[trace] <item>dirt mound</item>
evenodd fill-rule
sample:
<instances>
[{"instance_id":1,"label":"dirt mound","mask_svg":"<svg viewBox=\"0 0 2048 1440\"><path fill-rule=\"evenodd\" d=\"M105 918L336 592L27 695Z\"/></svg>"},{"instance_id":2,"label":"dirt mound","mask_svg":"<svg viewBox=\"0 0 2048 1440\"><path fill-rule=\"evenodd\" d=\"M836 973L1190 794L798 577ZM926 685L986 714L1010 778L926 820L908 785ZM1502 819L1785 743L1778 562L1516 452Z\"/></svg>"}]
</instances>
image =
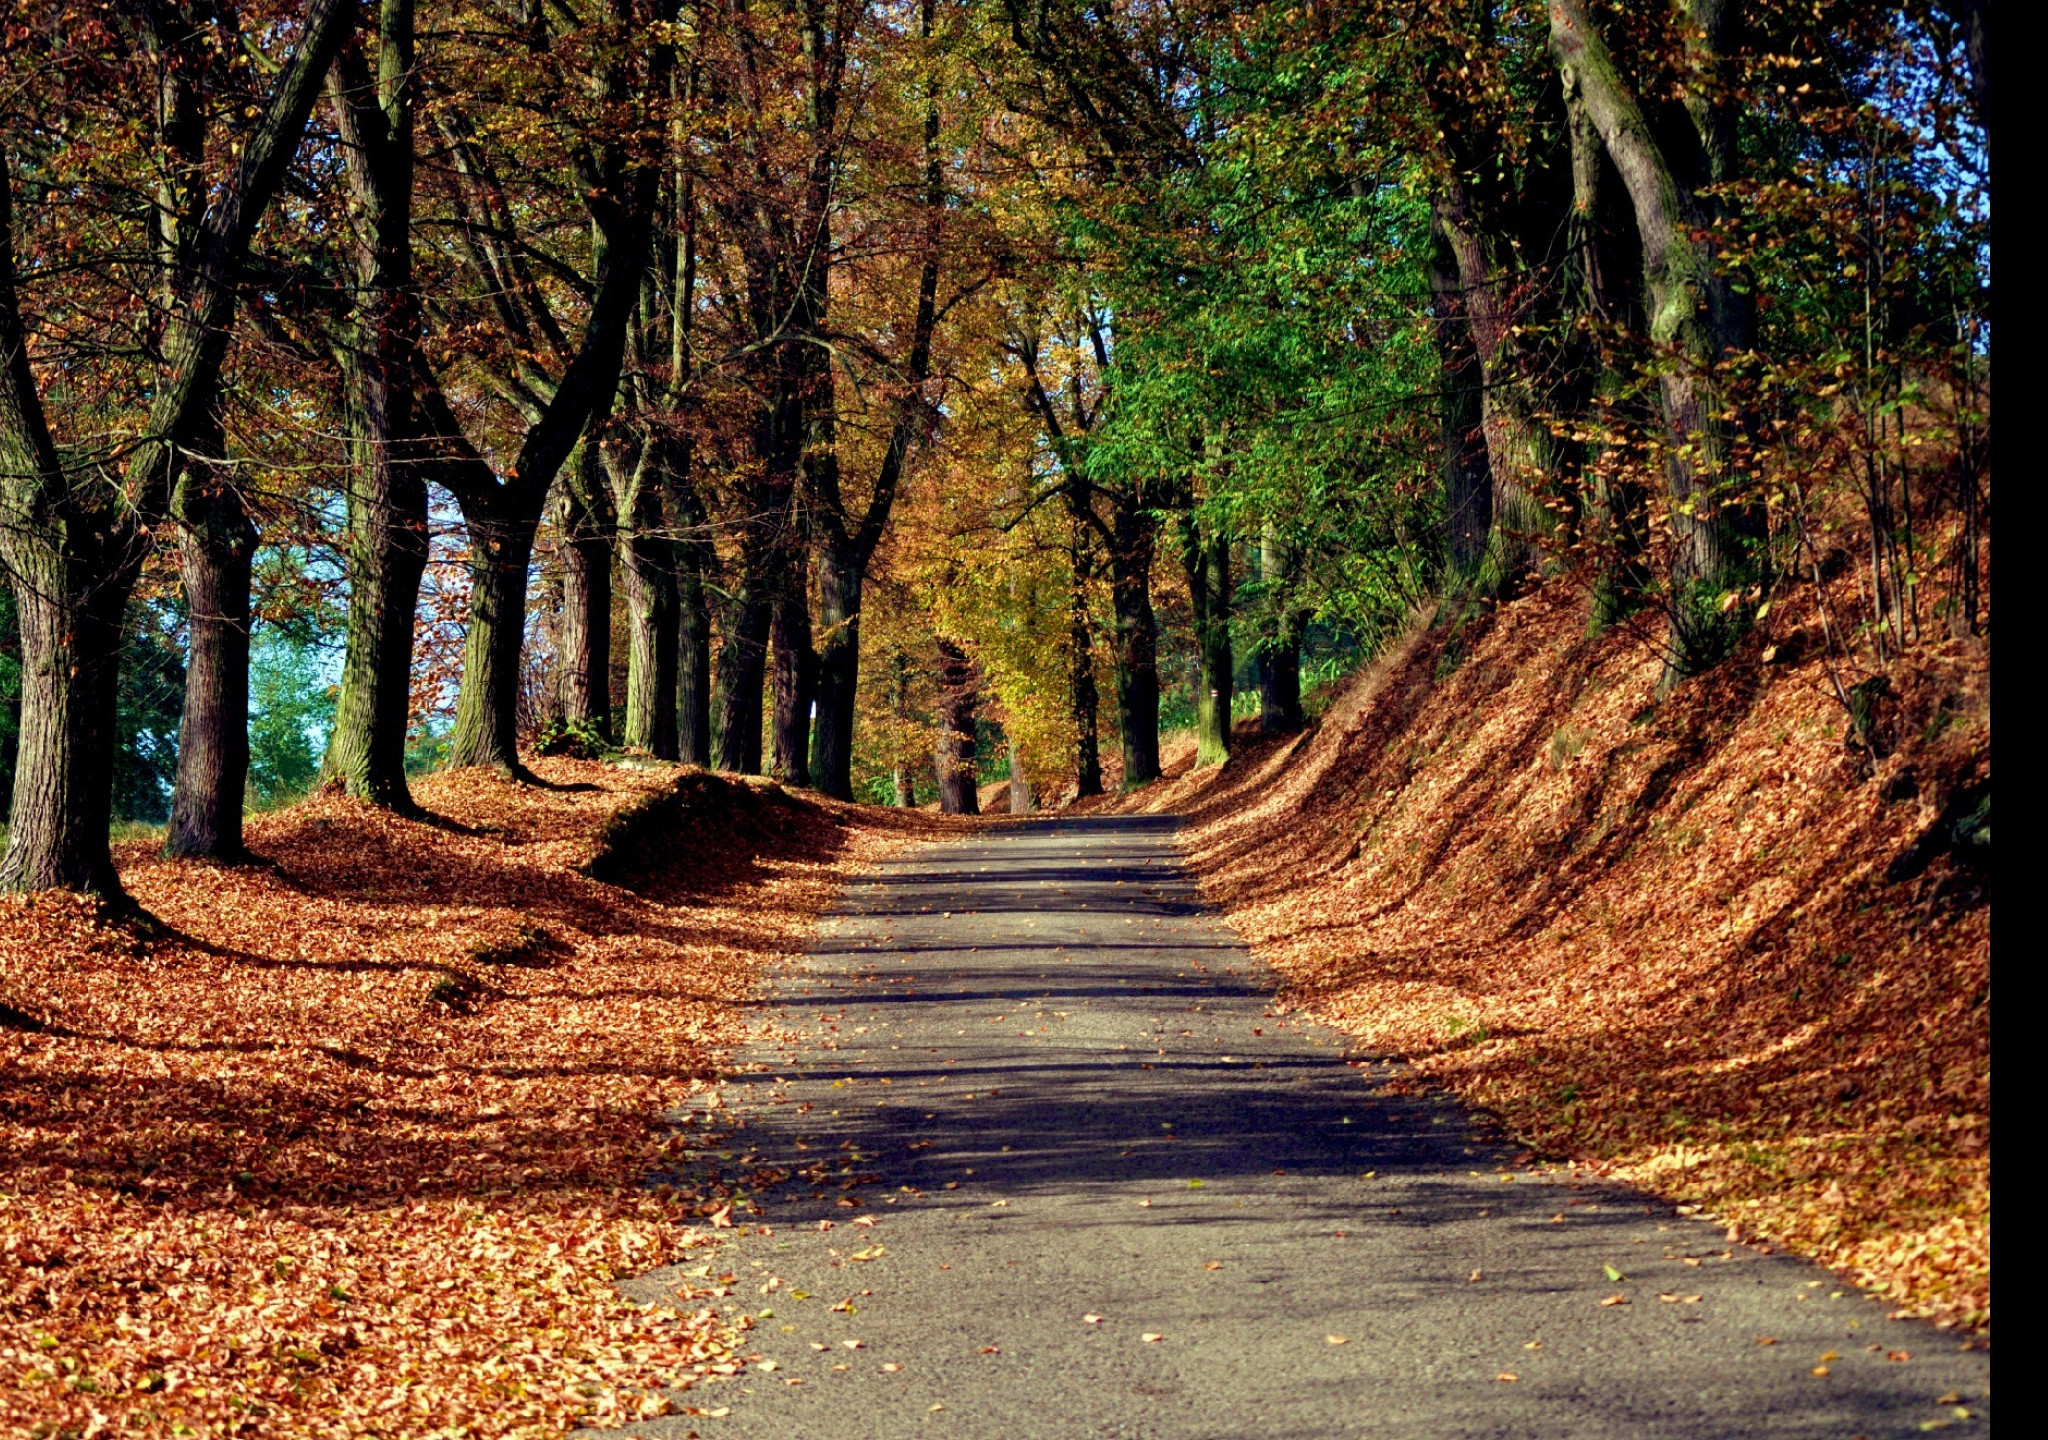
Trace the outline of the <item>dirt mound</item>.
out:
<instances>
[{"instance_id":1,"label":"dirt mound","mask_svg":"<svg viewBox=\"0 0 2048 1440\"><path fill-rule=\"evenodd\" d=\"M1315 730L1298 737L1247 737L1224 770L1188 771L1124 802L1183 813L1206 892L1318 1013L1382 1050L1405 1053L1548 1153L1578 1157L1722 1218L1734 1232L1796 1247L1945 1324L1989 1324L1989 647L1958 642L1928 647L1883 690L1881 758L1844 745L1848 722L1818 657L1766 666L1754 648L1660 700L1657 650L1625 631L1589 638L1584 601L1560 583L1454 626L1424 626L1350 686Z\"/></svg>"}]
</instances>

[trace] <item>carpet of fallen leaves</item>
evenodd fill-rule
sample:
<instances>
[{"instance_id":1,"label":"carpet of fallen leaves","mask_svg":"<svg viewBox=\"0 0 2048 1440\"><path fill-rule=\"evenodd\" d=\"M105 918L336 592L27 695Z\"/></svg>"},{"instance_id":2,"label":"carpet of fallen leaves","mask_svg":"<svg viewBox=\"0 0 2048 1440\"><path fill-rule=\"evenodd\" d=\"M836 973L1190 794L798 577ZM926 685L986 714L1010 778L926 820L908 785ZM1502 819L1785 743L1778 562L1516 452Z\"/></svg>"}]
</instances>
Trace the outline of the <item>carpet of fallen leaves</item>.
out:
<instances>
[{"instance_id":1,"label":"carpet of fallen leaves","mask_svg":"<svg viewBox=\"0 0 2048 1440\"><path fill-rule=\"evenodd\" d=\"M230 868L164 861L139 842L119 855L124 883L154 920L110 925L76 896L0 900L0 1433L12 1435L535 1436L660 1413L674 1391L737 1368L741 1341L706 1310L628 1304L612 1279L674 1262L730 1221L717 1190L647 1183L717 1136L668 1118L708 1084L743 1024L735 1007L767 966L797 949L844 874L893 842L886 816L700 772L539 760L537 786L464 771L421 783L422 821L327 796L251 821L248 842L261 863Z\"/></svg>"},{"instance_id":2,"label":"carpet of fallen leaves","mask_svg":"<svg viewBox=\"0 0 2048 1440\"><path fill-rule=\"evenodd\" d=\"M1990 873L1944 854L1912 877L1886 879L1963 785L1989 780L1989 647L1971 642L1929 646L1898 676L1884 722L1897 747L1878 764L1844 747L1845 718L1818 657L1761 664L1757 644L1660 701L1657 650L1625 631L1589 639L1584 601L1556 582L1465 626L1426 625L1349 687L1307 735L1245 740L1222 771L1187 771L1124 802L1181 813L1205 891L1313 1012L1383 1052L1404 1054L1546 1153L1572 1156L1720 1219L1734 1235L1799 1250L1942 1325L1989 1327ZM1780 623L1779 650L1797 656L1802 636Z\"/></svg>"}]
</instances>

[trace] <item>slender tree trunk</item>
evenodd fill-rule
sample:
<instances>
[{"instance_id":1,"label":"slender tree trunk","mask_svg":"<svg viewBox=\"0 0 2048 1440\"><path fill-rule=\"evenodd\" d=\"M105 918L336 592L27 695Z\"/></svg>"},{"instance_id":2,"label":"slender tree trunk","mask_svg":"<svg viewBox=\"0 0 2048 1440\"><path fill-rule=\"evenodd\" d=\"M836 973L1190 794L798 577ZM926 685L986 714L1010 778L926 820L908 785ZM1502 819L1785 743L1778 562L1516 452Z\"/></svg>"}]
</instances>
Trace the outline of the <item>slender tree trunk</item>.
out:
<instances>
[{"instance_id":1,"label":"slender tree trunk","mask_svg":"<svg viewBox=\"0 0 2048 1440\"><path fill-rule=\"evenodd\" d=\"M517 755L517 698L521 682L528 576L536 525L520 514L498 515L478 505L466 517L470 546L471 591L464 654L464 682L460 689L448 763L452 769L479 764L509 775L523 774Z\"/></svg>"},{"instance_id":2,"label":"slender tree trunk","mask_svg":"<svg viewBox=\"0 0 2048 1440\"><path fill-rule=\"evenodd\" d=\"M684 531L677 544L678 582L678 613L677 706L679 758L687 763L709 766L712 762L712 636L709 605L710 567L716 558L705 530L705 518L685 475L675 493L677 498L687 497L688 505L678 510L679 527Z\"/></svg>"},{"instance_id":3,"label":"slender tree trunk","mask_svg":"<svg viewBox=\"0 0 2048 1440\"><path fill-rule=\"evenodd\" d=\"M1292 732L1305 724L1300 687L1300 653L1308 613L1292 602L1294 558L1275 526L1269 523L1262 533L1260 548L1260 573L1270 608L1266 635L1257 659L1261 691L1261 730L1268 734Z\"/></svg>"},{"instance_id":4,"label":"slender tree trunk","mask_svg":"<svg viewBox=\"0 0 2048 1440\"><path fill-rule=\"evenodd\" d=\"M907 726L910 719L910 683L912 671L910 657L899 648L893 654L891 682L893 711L898 721ZM912 769L899 754L894 764L892 776L895 805L899 808L913 808L915 804L915 781Z\"/></svg>"},{"instance_id":5,"label":"slender tree trunk","mask_svg":"<svg viewBox=\"0 0 2048 1440\"><path fill-rule=\"evenodd\" d=\"M601 477L601 459L594 424L574 456L555 506L562 539L563 603L560 637L560 694L564 719L588 726L608 741L612 736L610 695L613 545L617 523Z\"/></svg>"},{"instance_id":6,"label":"slender tree trunk","mask_svg":"<svg viewBox=\"0 0 2048 1440\"><path fill-rule=\"evenodd\" d=\"M629 655L624 744L663 761L679 758L677 718L679 622L674 543L666 529L655 444L643 443L629 471L622 463L611 465L620 524L618 544L626 586L629 627Z\"/></svg>"},{"instance_id":7,"label":"slender tree trunk","mask_svg":"<svg viewBox=\"0 0 2048 1440\"><path fill-rule=\"evenodd\" d=\"M1493 496L1482 409L1483 379L1455 256L1440 220L1432 225L1432 284L1435 335L1441 366L1441 473L1447 528L1446 558L1454 573L1475 571L1484 556L1492 526Z\"/></svg>"},{"instance_id":8,"label":"slender tree trunk","mask_svg":"<svg viewBox=\"0 0 2048 1440\"><path fill-rule=\"evenodd\" d=\"M345 158L356 241L355 323L341 356L349 422L345 564L348 592L345 650L336 715L322 774L360 799L409 813L413 808L404 768L418 592L428 555L426 482L419 463L414 389L422 322L412 267L414 0L381 0L375 78L353 53L337 62L330 86Z\"/></svg>"},{"instance_id":9,"label":"slender tree trunk","mask_svg":"<svg viewBox=\"0 0 2048 1440\"><path fill-rule=\"evenodd\" d=\"M829 543L820 547L820 621L823 632L817 663L817 711L812 782L825 793L841 800L852 800L851 765L859 670L860 622L864 566L838 546Z\"/></svg>"},{"instance_id":10,"label":"slender tree trunk","mask_svg":"<svg viewBox=\"0 0 2048 1440\"><path fill-rule=\"evenodd\" d=\"M1010 776L1009 785L1010 812L1014 814L1032 813L1037 810L1037 799L1035 789L1024 764L1023 752L1015 738L1011 737L1009 743Z\"/></svg>"},{"instance_id":11,"label":"slender tree trunk","mask_svg":"<svg viewBox=\"0 0 2048 1440\"><path fill-rule=\"evenodd\" d=\"M940 727L934 754L941 812L952 814L979 814L975 719L978 698L974 670L966 654L951 639L938 638Z\"/></svg>"},{"instance_id":12,"label":"slender tree trunk","mask_svg":"<svg viewBox=\"0 0 2048 1440\"><path fill-rule=\"evenodd\" d=\"M1085 560L1081 545L1081 525L1076 521L1073 557L1073 581L1069 613L1069 713L1076 732L1076 798L1102 795L1103 787L1099 748L1100 707L1093 652L1093 625L1087 601Z\"/></svg>"},{"instance_id":13,"label":"slender tree trunk","mask_svg":"<svg viewBox=\"0 0 2048 1440\"><path fill-rule=\"evenodd\" d=\"M1191 513L1182 516L1183 561L1192 600L1197 658L1195 695L1197 766L1222 765L1229 757L1234 678L1234 663L1230 633L1231 591L1229 540L1221 525L1212 525L1206 535L1198 515Z\"/></svg>"},{"instance_id":14,"label":"slender tree trunk","mask_svg":"<svg viewBox=\"0 0 2048 1440\"><path fill-rule=\"evenodd\" d=\"M1123 789L1136 788L1160 778L1158 729L1159 683L1157 668L1157 628L1150 588L1157 524L1133 503L1116 506L1111 562L1112 600L1116 626L1116 672L1124 770Z\"/></svg>"},{"instance_id":15,"label":"slender tree trunk","mask_svg":"<svg viewBox=\"0 0 2048 1440\"><path fill-rule=\"evenodd\" d=\"M792 786L809 785L810 725L818 662L811 641L810 611L800 568L777 597L772 620L774 709L772 718L773 742L770 774Z\"/></svg>"},{"instance_id":16,"label":"slender tree trunk","mask_svg":"<svg viewBox=\"0 0 2048 1440\"><path fill-rule=\"evenodd\" d=\"M167 855L237 860L244 854L242 827L249 758L249 695L252 565L258 533L221 462L190 459L178 487L181 563L188 614L189 640L177 765L165 847Z\"/></svg>"},{"instance_id":17,"label":"slender tree trunk","mask_svg":"<svg viewBox=\"0 0 2048 1440\"><path fill-rule=\"evenodd\" d=\"M104 583L93 567L65 565L59 536L27 536L17 529L7 549L23 649L19 746L4 862L0 860L0 891L68 888L115 900L123 896L109 846L113 754L116 746L116 699L126 597L132 584Z\"/></svg>"},{"instance_id":18,"label":"slender tree trunk","mask_svg":"<svg viewBox=\"0 0 2048 1440\"><path fill-rule=\"evenodd\" d=\"M718 662L716 714L712 734L712 764L717 769L744 774L757 774L761 771L762 710L766 663L772 608L756 575L748 574L729 607Z\"/></svg>"}]
</instances>

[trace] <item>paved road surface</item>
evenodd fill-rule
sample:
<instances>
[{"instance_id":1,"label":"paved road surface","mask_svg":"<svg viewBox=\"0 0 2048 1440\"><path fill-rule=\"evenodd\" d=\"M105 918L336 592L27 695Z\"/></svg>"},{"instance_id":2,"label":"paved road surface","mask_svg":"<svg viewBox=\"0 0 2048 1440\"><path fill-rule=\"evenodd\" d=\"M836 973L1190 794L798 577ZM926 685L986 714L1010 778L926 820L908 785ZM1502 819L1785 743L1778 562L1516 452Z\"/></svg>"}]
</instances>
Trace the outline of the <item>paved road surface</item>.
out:
<instances>
[{"instance_id":1,"label":"paved road surface","mask_svg":"<svg viewBox=\"0 0 2048 1440\"><path fill-rule=\"evenodd\" d=\"M784 978L773 1008L811 1039L757 1050L765 1069L729 1087L736 1167L790 1170L789 1182L763 1192L762 1224L723 1250L718 1269L736 1275L728 1305L759 1317L754 1349L776 1367L682 1397L700 1411L641 1426L645 1435L853 1440L869 1437L1388 1437L1900 1436L1944 1420L1960 1436L1986 1426L1990 1357L1922 1324L1886 1320L1886 1309L1801 1262L1726 1244L1718 1229L1562 1169L1513 1168L1514 1150L1451 1100L1410 1090L1397 1067L1348 1055L1338 1035L1273 1012L1270 974L1196 905L1165 821L1129 819L1047 821L915 849L851 890L805 968ZM681 1276L667 1271L628 1287L643 1299L665 1298Z\"/></svg>"}]
</instances>

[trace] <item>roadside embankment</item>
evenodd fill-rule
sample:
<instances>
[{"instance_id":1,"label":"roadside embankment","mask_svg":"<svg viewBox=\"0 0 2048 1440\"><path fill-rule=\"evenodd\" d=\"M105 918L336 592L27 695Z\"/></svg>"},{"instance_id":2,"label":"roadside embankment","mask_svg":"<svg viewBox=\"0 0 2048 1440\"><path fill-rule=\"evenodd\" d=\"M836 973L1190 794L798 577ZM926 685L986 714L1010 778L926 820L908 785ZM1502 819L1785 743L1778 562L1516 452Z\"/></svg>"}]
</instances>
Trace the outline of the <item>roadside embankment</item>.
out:
<instances>
[{"instance_id":1,"label":"roadside embankment","mask_svg":"<svg viewBox=\"0 0 2048 1440\"><path fill-rule=\"evenodd\" d=\"M1659 699L1656 649L1626 631L1589 638L1584 600L1562 584L1541 587L1461 626L1425 625L1350 684L1305 735L1244 739L1226 768L1186 771L1121 803L1186 815L1185 838L1208 897L1288 980L1294 1001L1495 1112L1535 1149L1574 1157L1717 1217L1735 1234L1809 1254L1914 1313L1975 1330L1989 1326L1990 946L1988 648L1977 642L1930 645L1894 674L1874 725L1880 756L1845 746L1846 718L1817 655L1765 665L1755 646Z\"/></svg>"}]
</instances>

